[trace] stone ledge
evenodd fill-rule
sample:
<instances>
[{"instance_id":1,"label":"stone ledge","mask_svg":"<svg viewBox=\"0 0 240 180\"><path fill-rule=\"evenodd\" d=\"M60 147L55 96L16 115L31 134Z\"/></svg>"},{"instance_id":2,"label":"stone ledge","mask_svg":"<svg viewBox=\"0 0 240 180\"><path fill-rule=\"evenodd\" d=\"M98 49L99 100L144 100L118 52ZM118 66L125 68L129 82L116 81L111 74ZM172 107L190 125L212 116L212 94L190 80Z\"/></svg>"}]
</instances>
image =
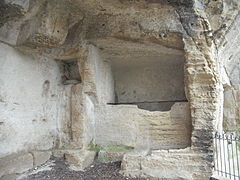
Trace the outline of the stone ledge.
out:
<instances>
[{"instance_id":1,"label":"stone ledge","mask_svg":"<svg viewBox=\"0 0 240 180\"><path fill-rule=\"evenodd\" d=\"M52 152L50 151L31 151L33 152L22 153L18 153L9 155L2 158L0 158L0 179L11 179L11 177L15 176L15 174L23 173L24 172L35 167L39 166L43 164L51 158Z\"/></svg>"},{"instance_id":2,"label":"stone ledge","mask_svg":"<svg viewBox=\"0 0 240 180\"><path fill-rule=\"evenodd\" d=\"M23 153L19 154L14 154L4 157L0 159L0 177L11 174L18 173L23 173L23 172L28 170L32 168L33 168L33 157L31 153Z\"/></svg>"},{"instance_id":3,"label":"stone ledge","mask_svg":"<svg viewBox=\"0 0 240 180\"><path fill-rule=\"evenodd\" d=\"M5 175L1 177L0 176L0 180L13 180L17 179L18 175L16 174L7 174L9 175Z\"/></svg>"},{"instance_id":4,"label":"stone ledge","mask_svg":"<svg viewBox=\"0 0 240 180\"><path fill-rule=\"evenodd\" d=\"M135 155L131 153L126 153L123 158L122 165L122 169L121 173L127 176L136 177L140 177L156 179L176 180L181 179L187 180L198 179L209 179L212 173L209 163L205 162L204 159L206 155L203 153L201 157L199 154L191 152L191 151L187 152L187 148L186 150L173 152L163 151L153 151L153 153L145 155L143 154Z\"/></svg>"}]
</instances>

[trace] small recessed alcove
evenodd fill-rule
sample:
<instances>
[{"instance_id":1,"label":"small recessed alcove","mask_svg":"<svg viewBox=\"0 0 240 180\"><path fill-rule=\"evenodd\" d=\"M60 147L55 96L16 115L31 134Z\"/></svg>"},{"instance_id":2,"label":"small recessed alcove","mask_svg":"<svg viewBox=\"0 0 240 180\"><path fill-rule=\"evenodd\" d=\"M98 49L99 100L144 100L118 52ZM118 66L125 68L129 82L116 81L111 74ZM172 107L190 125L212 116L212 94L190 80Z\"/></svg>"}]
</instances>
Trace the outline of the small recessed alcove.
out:
<instances>
[{"instance_id":1,"label":"small recessed alcove","mask_svg":"<svg viewBox=\"0 0 240 180\"><path fill-rule=\"evenodd\" d=\"M62 82L64 85L75 84L81 83L81 78L77 61L76 59L72 59L68 60L62 61L58 63L60 68Z\"/></svg>"},{"instance_id":2,"label":"small recessed alcove","mask_svg":"<svg viewBox=\"0 0 240 180\"><path fill-rule=\"evenodd\" d=\"M161 56L131 57L123 59L113 59L111 63L112 63L112 71L114 79L115 98L115 102L112 104L135 104L141 109L152 111L169 111L175 102L187 102L185 95L184 88L184 56L178 55L162 54Z\"/></svg>"}]
</instances>

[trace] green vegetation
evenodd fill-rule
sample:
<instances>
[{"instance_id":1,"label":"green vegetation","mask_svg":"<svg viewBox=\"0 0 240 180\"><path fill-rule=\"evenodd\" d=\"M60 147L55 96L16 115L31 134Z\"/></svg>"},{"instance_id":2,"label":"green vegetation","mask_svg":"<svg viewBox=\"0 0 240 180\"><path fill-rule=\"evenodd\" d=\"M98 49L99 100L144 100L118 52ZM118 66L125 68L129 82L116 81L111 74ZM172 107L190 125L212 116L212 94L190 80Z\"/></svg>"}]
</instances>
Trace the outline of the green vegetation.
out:
<instances>
[{"instance_id":1,"label":"green vegetation","mask_svg":"<svg viewBox=\"0 0 240 180\"><path fill-rule=\"evenodd\" d=\"M102 146L102 149L105 150L119 151L128 150L133 150L134 148L134 147L122 145L109 145L105 146Z\"/></svg>"},{"instance_id":2,"label":"green vegetation","mask_svg":"<svg viewBox=\"0 0 240 180\"><path fill-rule=\"evenodd\" d=\"M93 143L93 139L92 139L89 144L88 146L88 150L99 152L101 149L101 147L96 144Z\"/></svg>"},{"instance_id":3,"label":"green vegetation","mask_svg":"<svg viewBox=\"0 0 240 180\"><path fill-rule=\"evenodd\" d=\"M93 143L93 141L92 139L88 146L88 149L94 151L99 152L101 150L117 151L132 150L134 149L134 147L122 145L111 145L101 146Z\"/></svg>"}]
</instances>

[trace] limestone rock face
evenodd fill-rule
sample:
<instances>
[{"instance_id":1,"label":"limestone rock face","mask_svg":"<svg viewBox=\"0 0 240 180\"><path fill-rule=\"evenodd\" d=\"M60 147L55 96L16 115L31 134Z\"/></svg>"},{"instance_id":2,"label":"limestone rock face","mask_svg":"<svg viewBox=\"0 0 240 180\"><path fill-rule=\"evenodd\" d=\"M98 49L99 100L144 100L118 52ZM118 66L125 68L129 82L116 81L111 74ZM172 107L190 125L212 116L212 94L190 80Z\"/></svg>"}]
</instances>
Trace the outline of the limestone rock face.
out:
<instances>
[{"instance_id":1,"label":"limestone rock face","mask_svg":"<svg viewBox=\"0 0 240 180\"><path fill-rule=\"evenodd\" d=\"M239 105L240 101L239 100L240 70L240 52L238 47L240 42L239 33L238 26L239 28L240 22L240 18L239 14L238 14L235 19L225 36L224 40L222 42L219 47L219 57L221 61L220 62L219 61L222 74L223 74L222 79L224 91L223 117L224 126L224 130L233 132L234 131L239 131L240 118L239 113Z\"/></svg>"},{"instance_id":2,"label":"limestone rock face","mask_svg":"<svg viewBox=\"0 0 240 180\"><path fill-rule=\"evenodd\" d=\"M239 123L240 91L240 79L239 52L240 35L239 31L240 19L239 12L240 0L93 0L2 0L0 4L0 60L1 64L0 69L0 158L19 152L34 152L35 160L28 153L22 158L30 159L21 171L45 161L51 153L42 153L52 151L55 156L65 156L67 160L76 169L83 169L93 161L96 153L89 150L91 146L96 147L110 145L131 147L131 151L123 155L122 171L125 175L148 177L154 179L186 179L190 180L209 179L212 173L213 151L213 132L222 129L235 131ZM18 170L8 164L0 172L0 177Z\"/></svg>"},{"instance_id":3,"label":"limestone rock face","mask_svg":"<svg viewBox=\"0 0 240 180\"><path fill-rule=\"evenodd\" d=\"M190 146L191 130L191 124L189 111L189 107L188 103L177 103L172 106L171 110L164 112L149 112L145 110L138 109L136 106L124 105L112 106L104 107L97 109L97 117L100 119L96 121L96 143L100 145L108 145L112 144L117 145L123 145L138 148L168 149L175 148L184 148ZM131 122L127 121L127 119L131 119ZM113 133L115 132L122 132L120 133ZM165 133L167 130L167 134Z\"/></svg>"},{"instance_id":4,"label":"limestone rock face","mask_svg":"<svg viewBox=\"0 0 240 180\"><path fill-rule=\"evenodd\" d=\"M71 10L70 7L65 7L64 1L53 1L45 2L42 6L37 14L32 18L24 23L23 24L19 33L21 34L18 39L17 44L20 45L30 46L37 47L48 47L52 48L60 45L64 42L67 35L69 27L74 24L74 17L70 17ZM82 17L81 14L78 20L81 20ZM71 20L69 20L72 19L72 23Z\"/></svg>"}]
</instances>

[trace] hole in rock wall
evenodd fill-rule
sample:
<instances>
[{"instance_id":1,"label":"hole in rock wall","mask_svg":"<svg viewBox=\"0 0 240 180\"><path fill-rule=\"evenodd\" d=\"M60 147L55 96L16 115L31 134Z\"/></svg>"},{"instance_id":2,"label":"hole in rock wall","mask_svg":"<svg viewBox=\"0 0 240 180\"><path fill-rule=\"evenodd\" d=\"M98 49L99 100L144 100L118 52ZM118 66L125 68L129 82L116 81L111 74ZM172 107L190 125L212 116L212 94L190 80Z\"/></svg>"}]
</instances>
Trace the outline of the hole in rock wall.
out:
<instances>
[{"instance_id":1,"label":"hole in rock wall","mask_svg":"<svg viewBox=\"0 0 240 180\"><path fill-rule=\"evenodd\" d=\"M81 83L81 76L80 76L78 64L76 60L67 60L59 62L60 66L60 70L61 74L62 82L64 85L72 84L76 84Z\"/></svg>"}]
</instances>

